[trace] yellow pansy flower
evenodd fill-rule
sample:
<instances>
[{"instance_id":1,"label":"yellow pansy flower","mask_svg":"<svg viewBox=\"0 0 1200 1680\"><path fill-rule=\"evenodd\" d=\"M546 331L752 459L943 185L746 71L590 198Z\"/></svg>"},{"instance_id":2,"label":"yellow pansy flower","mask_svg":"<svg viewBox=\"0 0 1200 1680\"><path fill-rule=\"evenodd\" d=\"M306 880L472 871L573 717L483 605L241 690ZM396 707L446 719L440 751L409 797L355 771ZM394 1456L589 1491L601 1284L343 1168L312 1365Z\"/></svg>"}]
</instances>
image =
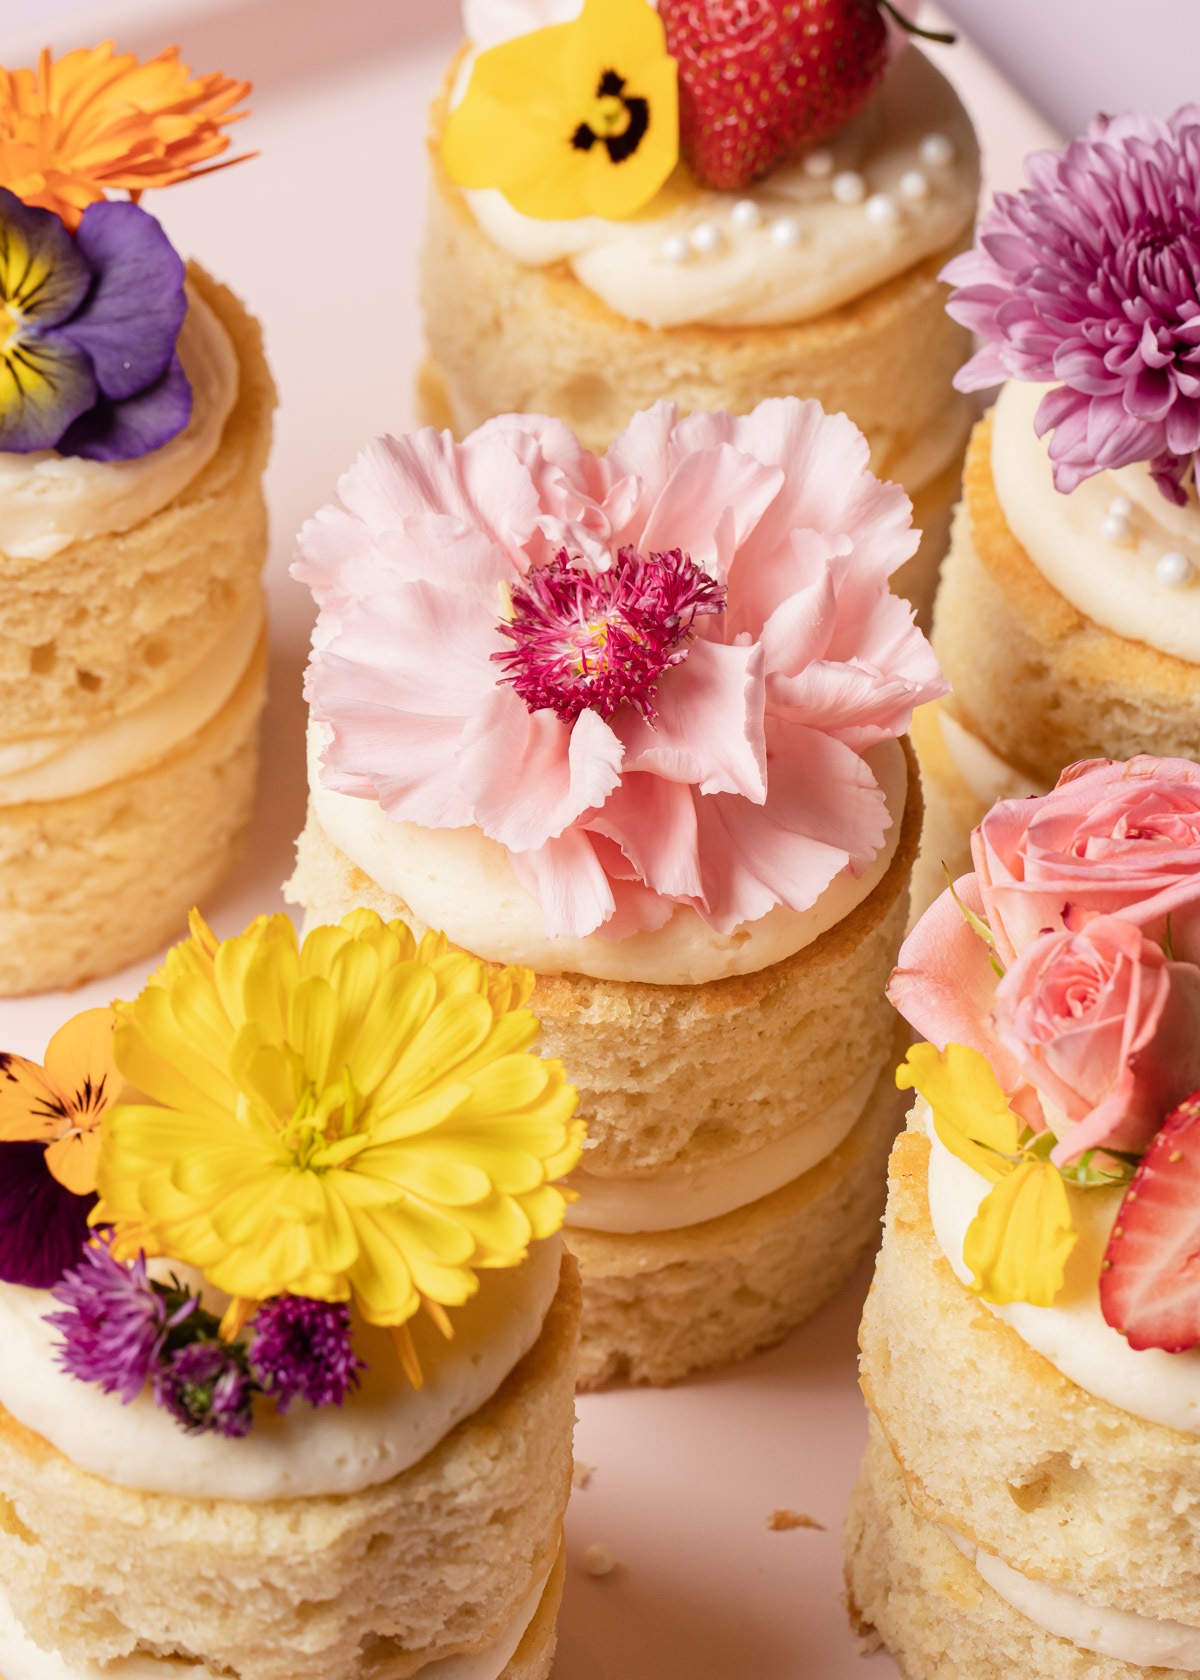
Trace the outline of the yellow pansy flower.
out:
<instances>
[{"instance_id":1,"label":"yellow pansy flower","mask_svg":"<svg viewBox=\"0 0 1200 1680\"><path fill-rule=\"evenodd\" d=\"M286 1293L330 1301L353 1300L367 1321L398 1329L423 1305L448 1332L444 1307L462 1304L478 1289L478 1269L516 1266L533 1240L548 1237L561 1226L566 1196L553 1184L578 1161L584 1130L560 1062L530 1054L540 1023L526 1007L534 977L524 968L493 969L429 934L418 944L402 924L359 909L336 926L314 929L300 947L288 917L259 917L243 935L219 943L195 912L191 932L134 1002L117 1004L117 1066L148 1101L118 1105L104 1116L93 1223L114 1226L113 1252L122 1259L143 1251L195 1266L234 1299L224 1327L230 1333L262 1299Z\"/></svg>"},{"instance_id":2,"label":"yellow pansy flower","mask_svg":"<svg viewBox=\"0 0 1200 1680\"><path fill-rule=\"evenodd\" d=\"M479 54L465 97L449 115L442 140L442 159L453 181L466 188L498 188L513 207L524 215L545 220L566 220L592 215L618 220L640 211L660 190L679 161L677 66L667 53L664 26L648 0L587 0L578 20L527 33Z\"/></svg>"},{"instance_id":3,"label":"yellow pansy flower","mask_svg":"<svg viewBox=\"0 0 1200 1680\"><path fill-rule=\"evenodd\" d=\"M973 1276L969 1287L984 1300L996 1305L1020 1301L1050 1307L1063 1287L1066 1264L1077 1240L1066 1187L1061 1176L1011 1109L986 1056L966 1046L950 1043L941 1053L930 1043L913 1044L895 1076L900 1089L916 1089L929 1103L936 1133L945 1147L993 1185L968 1228L962 1255Z\"/></svg>"},{"instance_id":4,"label":"yellow pansy flower","mask_svg":"<svg viewBox=\"0 0 1200 1680\"><path fill-rule=\"evenodd\" d=\"M0 1141L46 1140L46 1166L54 1178L76 1196L93 1194L102 1116L122 1091L124 1083L113 1060L114 1017L110 1010L97 1007L69 1019L50 1039L42 1066L14 1054L0 1052Z\"/></svg>"}]
</instances>

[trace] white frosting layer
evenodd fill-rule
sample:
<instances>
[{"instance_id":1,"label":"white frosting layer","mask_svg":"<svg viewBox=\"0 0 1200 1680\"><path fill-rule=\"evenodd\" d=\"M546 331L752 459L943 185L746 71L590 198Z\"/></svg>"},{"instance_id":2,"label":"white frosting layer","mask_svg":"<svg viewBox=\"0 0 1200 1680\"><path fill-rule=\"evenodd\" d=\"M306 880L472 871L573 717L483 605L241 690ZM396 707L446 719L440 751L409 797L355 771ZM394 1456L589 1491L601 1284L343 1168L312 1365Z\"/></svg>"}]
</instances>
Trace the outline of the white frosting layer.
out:
<instances>
[{"instance_id":1,"label":"white frosting layer","mask_svg":"<svg viewBox=\"0 0 1200 1680\"><path fill-rule=\"evenodd\" d=\"M943 1531L974 1565L982 1579L1008 1604L1040 1628L1087 1651L1140 1667L1200 1672L1200 1628L1167 1619L1159 1620L1131 1611L1091 1605L1074 1594L1040 1580L1032 1580L945 1526Z\"/></svg>"},{"instance_id":2,"label":"white frosting layer","mask_svg":"<svg viewBox=\"0 0 1200 1680\"><path fill-rule=\"evenodd\" d=\"M857 1122L880 1072L877 1068L866 1073L820 1116L746 1156L695 1168L687 1167L636 1177L599 1176L578 1168L565 1183L579 1193L579 1201L567 1205L567 1226L629 1234L677 1229L721 1216L760 1199L807 1173L841 1144Z\"/></svg>"},{"instance_id":3,"label":"white frosting layer","mask_svg":"<svg viewBox=\"0 0 1200 1680\"><path fill-rule=\"evenodd\" d=\"M977 417L972 398L952 392L937 420L924 428L916 438L902 438L881 428L874 429L870 440L870 468L877 476L899 483L912 495L930 483L962 455Z\"/></svg>"},{"instance_id":4,"label":"white frosting layer","mask_svg":"<svg viewBox=\"0 0 1200 1680\"><path fill-rule=\"evenodd\" d=\"M105 724L76 733L35 737L0 745L0 807L73 797L135 774L158 761L205 726L229 700L250 663L264 631L265 609L261 596L254 597L220 642L180 683L131 712Z\"/></svg>"},{"instance_id":5,"label":"white frosting layer","mask_svg":"<svg viewBox=\"0 0 1200 1680\"><path fill-rule=\"evenodd\" d=\"M227 331L211 308L189 284L187 291L189 307L178 342L178 354L193 391L193 413L185 430L161 448L137 460L102 462L45 451L23 454L0 452L0 551L10 557L38 561L53 557L74 542L131 529L170 503L216 454L225 423L237 400L239 377L237 356Z\"/></svg>"},{"instance_id":6,"label":"white frosting layer","mask_svg":"<svg viewBox=\"0 0 1200 1680\"><path fill-rule=\"evenodd\" d=\"M1065 1376L1087 1392L1135 1416L1185 1433L1200 1434L1200 1348L1176 1355L1155 1349L1137 1352L1102 1317L1098 1287L1101 1259L1122 1198L1121 1188L1086 1190L1066 1187L1079 1239L1067 1265L1064 1287L1055 1304L1047 1309L1022 1302L986 1306ZM963 1260L963 1244L968 1227L992 1185L952 1153L937 1138L927 1104L919 1098L915 1113L930 1137L929 1206L937 1244L961 1281L969 1283L972 1273Z\"/></svg>"},{"instance_id":7,"label":"white frosting layer","mask_svg":"<svg viewBox=\"0 0 1200 1680\"><path fill-rule=\"evenodd\" d=\"M1183 554L1200 579L1200 503L1193 488L1187 506L1178 508L1159 493L1145 464L1098 474L1067 496L1055 491L1047 439L1038 439L1032 427L1037 407L1050 386L1011 381L1003 387L994 411L992 466L996 492L1010 529L1043 575L1067 600L1103 628L1193 663L1200 663L1200 580L1189 587L1171 587L1156 575L1156 566L1165 554ZM1110 540L1101 533L1112 503L1121 497L1131 503L1127 540Z\"/></svg>"},{"instance_id":8,"label":"white frosting layer","mask_svg":"<svg viewBox=\"0 0 1200 1680\"><path fill-rule=\"evenodd\" d=\"M886 872L897 846L907 787L907 765L900 743L888 740L862 754L884 791L892 821L881 852L861 878L841 873L809 910L799 913L778 905L766 916L725 936L714 932L690 906L679 907L660 930L639 932L617 942L595 934L580 938L547 938L540 904L516 881L503 848L476 828L429 830L414 824L391 821L374 800L331 792L321 782L319 755L327 738L322 726L310 722L308 741L309 787L316 816L328 838L384 891L403 900L412 912L415 933L430 927L444 932L453 943L492 962L523 964L544 975L577 973L602 979L664 984L699 984L727 976L755 972L800 951L862 903Z\"/></svg>"},{"instance_id":9,"label":"white frosting layer","mask_svg":"<svg viewBox=\"0 0 1200 1680\"><path fill-rule=\"evenodd\" d=\"M829 169L816 176L800 161L784 164L739 194L699 189L682 166L643 213L619 222L590 217L559 223L521 216L496 189L468 191L465 197L480 227L496 245L527 266L544 266L566 259L577 278L619 315L657 327L687 324L766 325L811 320L870 290L952 243L972 223L979 187L979 156L970 121L948 81L913 48L902 52L870 107L828 142ZM922 162L922 141L934 131L951 141L951 160L935 164ZM852 203L834 198L832 182L850 171L861 177L863 190ZM758 207L758 226L748 227L734 218L734 206L745 200ZM670 241L685 241L686 261L671 260ZM697 229L712 226L718 235L691 242ZM465 65L456 92L465 89L469 69Z\"/></svg>"},{"instance_id":10,"label":"white frosting layer","mask_svg":"<svg viewBox=\"0 0 1200 1680\"><path fill-rule=\"evenodd\" d=\"M518 1267L480 1272L478 1294L451 1314L456 1336L448 1343L423 1313L410 1322L425 1381L415 1392L403 1374L389 1333L356 1323L355 1348L368 1365L359 1389L340 1407L316 1410L299 1400L281 1418L269 1404L260 1404L251 1436L243 1441L214 1435L187 1436L146 1390L129 1405L63 1373L54 1357L61 1340L43 1317L57 1307L48 1292L0 1283L0 1405L82 1469L120 1486L184 1497L256 1501L348 1494L388 1480L419 1462L454 1426L482 1406L536 1341L558 1285L562 1238L532 1244L528 1259ZM2 1665L3 1680L19 1680Z\"/></svg>"},{"instance_id":11,"label":"white frosting layer","mask_svg":"<svg viewBox=\"0 0 1200 1680\"><path fill-rule=\"evenodd\" d=\"M1001 800L1019 799L1046 793L1047 789L1037 785L1012 767L987 745L950 715L942 706L934 702L937 707L937 719L946 748L964 782L982 805L988 809Z\"/></svg>"}]
</instances>

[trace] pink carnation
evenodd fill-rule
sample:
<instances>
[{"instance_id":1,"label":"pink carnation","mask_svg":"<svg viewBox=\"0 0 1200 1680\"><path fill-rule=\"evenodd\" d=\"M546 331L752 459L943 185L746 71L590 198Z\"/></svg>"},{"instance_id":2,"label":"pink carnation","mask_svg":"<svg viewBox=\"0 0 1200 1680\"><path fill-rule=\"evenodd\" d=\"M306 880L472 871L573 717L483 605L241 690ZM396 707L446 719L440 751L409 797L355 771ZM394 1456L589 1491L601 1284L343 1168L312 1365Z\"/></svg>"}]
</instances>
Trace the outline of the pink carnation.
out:
<instances>
[{"instance_id":1,"label":"pink carnation","mask_svg":"<svg viewBox=\"0 0 1200 1680\"><path fill-rule=\"evenodd\" d=\"M779 903L804 911L842 870L860 874L881 849L890 817L862 749L905 733L914 706L946 691L930 649L887 580L918 544L904 492L871 476L866 441L848 420L792 398L765 402L749 416L678 413L665 402L637 416L600 459L555 420L511 415L488 423L461 444L432 430L372 444L339 483L340 505L324 509L302 530L294 575L311 586L321 608L307 683L313 716L331 732L321 775L330 790L377 800L390 818L434 828L474 825L505 847L517 877L542 905L547 934L619 936L664 924L676 905L691 905L719 932L762 917Z\"/></svg>"}]
</instances>

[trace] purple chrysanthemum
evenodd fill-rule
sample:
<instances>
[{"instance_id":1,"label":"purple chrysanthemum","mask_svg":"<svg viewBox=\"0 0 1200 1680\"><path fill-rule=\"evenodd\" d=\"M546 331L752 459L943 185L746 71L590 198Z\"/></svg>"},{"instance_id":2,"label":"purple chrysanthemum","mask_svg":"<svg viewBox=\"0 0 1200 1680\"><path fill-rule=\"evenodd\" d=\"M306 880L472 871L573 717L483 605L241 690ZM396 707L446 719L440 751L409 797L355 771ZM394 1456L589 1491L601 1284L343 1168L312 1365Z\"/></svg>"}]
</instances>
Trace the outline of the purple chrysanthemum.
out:
<instances>
[{"instance_id":1,"label":"purple chrysanthemum","mask_svg":"<svg viewBox=\"0 0 1200 1680\"><path fill-rule=\"evenodd\" d=\"M244 1347L214 1339L194 1341L175 1350L153 1373L155 1399L190 1434L214 1432L231 1437L246 1436L253 1423L251 1405L255 1388L247 1368Z\"/></svg>"},{"instance_id":2,"label":"purple chrysanthemum","mask_svg":"<svg viewBox=\"0 0 1200 1680\"><path fill-rule=\"evenodd\" d=\"M1055 431L1050 446L1057 489L1067 493L1096 472L1149 461L1162 494L1182 505L1200 441L1200 106L1191 105L1164 121L1137 113L1094 121L1087 135L1058 152L1036 153L1025 162L1030 186L1016 195L1000 194L980 225L977 247L949 263L941 276L959 288L948 305L950 315L990 341L957 375L959 390L981 389L1006 377L1060 383L1038 407L1037 434Z\"/></svg>"},{"instance_id":3,"label":"purple chrysanthemum","mask_svg":"<svg viewBox=\"0 0 1200 1680\"><path fill-rule=\"evenodd\" d=\"M608 719L625 703L633 704L647 721L653 721L656 684L665 671L686 658L687 640L697 616L723 612L726 589L679 550L642 557L632 547L624 547L608 570L596 571L561 550L550 564L532 570L512 594L513 617L500 627L515 649L491 656L506 668L503 680L513 687L531 712L550 708L562 722L571 722L587 708Z\"/></svg>"},{"instance_id":4,"label":"purple chrysanthemum","mask_svg":"<svg viewBox=\"0 0 1200 1680\"><path fill-rule=\"evenodd\" d=\"M156 1290L147 1276L144 1255L128 1266L115 1260L103 1239L87 1249L80 1264L65 1274L51 1293L68 1310L48 1315L45 1321L60 1331L63 1340L57 1355L60 1366L78 1380L96 1383L107 1393L118 1392L127 1405L142 1391L171 1331L192 1314L198 1301L189 1295L173 1311L164 1293Z\"/></svg>"},{"instance_id":5,"label":"purple chrysanthemum","mask_svg":"<svg viewBox=\"0 0 1200 1680\"><path fill-rule=\"evenodd\" d=\"M359 1385L358 1372L367 1368L352 1351L350 1313L345 1305L292 1296L283 1296L266 1301L258 1310L253 1323L254 1339L249 1358L254 1377L264 1392L275 1396L280 1413L285 1413L292 1400L302 1397L315 1407L343 1404L346 1394Z\"/></svg>"}]
</instances>

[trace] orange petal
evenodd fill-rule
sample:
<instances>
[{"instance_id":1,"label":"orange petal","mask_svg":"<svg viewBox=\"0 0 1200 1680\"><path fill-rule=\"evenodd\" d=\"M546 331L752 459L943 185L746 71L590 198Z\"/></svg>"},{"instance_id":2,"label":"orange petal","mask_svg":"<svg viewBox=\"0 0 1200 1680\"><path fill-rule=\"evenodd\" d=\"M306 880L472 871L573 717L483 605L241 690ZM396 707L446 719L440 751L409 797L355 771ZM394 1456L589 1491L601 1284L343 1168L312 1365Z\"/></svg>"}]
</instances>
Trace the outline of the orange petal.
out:
<instances>
[{"instance_id":1,"label":"orange petal","mask_svg":"<svg viewBox=\"0 0 1200 1680\"><path fill-rule=\"evenodd\" d=\"M51 1039L46 1051L45 1072L62 1097L73 1120L84 1129L97 1125L104 1110L116 1100L124 1082L116 1067L113 1055L114 1012L110 1009L101 1008L85 1011L69 1020Z\"/></svg>"},{"instance_id":2,"label":"orange petal","mask_svg":"<svg viewBox=\"0 0 1200 1680\"><path fill-rule=\"evenodd\" d=\"M99 1150L100 1134L96 1128L85 1133L75 1132L50 1144L46 1151L46 1164L53 1177L72 1193L82 1196L96 1192L96 1166Z\"/></svg>"},{"instance_id":3,"label":"orange petal","mask_svg":"<svg viewBox=\"0 0 1200 1680\"><path fill-rule=\"evenodd\" d=\"M41 1067L21 1057L0 1052L0 1140L9 1141L56 1137L69 1124L60 1093Z\"/></svg>"}]
</instances>

